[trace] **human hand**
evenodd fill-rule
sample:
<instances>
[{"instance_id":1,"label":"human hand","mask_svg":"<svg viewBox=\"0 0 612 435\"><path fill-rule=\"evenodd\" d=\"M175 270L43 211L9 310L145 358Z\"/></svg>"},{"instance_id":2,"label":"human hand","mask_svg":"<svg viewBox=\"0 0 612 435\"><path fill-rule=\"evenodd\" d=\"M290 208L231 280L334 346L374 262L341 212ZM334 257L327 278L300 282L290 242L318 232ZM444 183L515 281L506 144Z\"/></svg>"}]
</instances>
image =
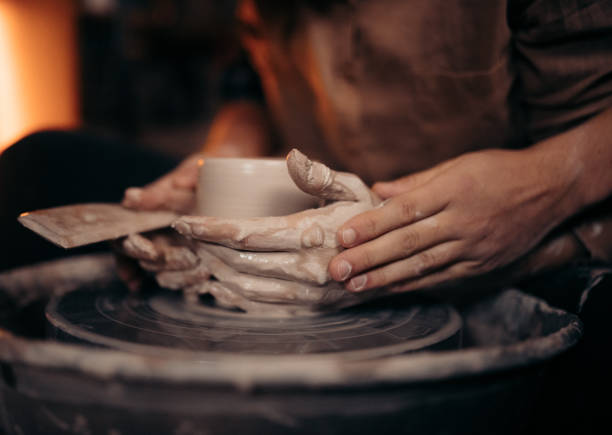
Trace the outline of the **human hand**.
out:
<instances>
[{"instance_id":1,"label":"human hand","mask_svg":"<svg viewBox=\"0 0 612 435\"><path fill-rule=\"evenodd\" d=\"M157 180L144 187L133 187L126 189L122 203L124 207L140 210L171 210L181 213L189 213L195 208L195 189L197 181L199 154L194 154L186 159L175 169ZM156 245L160 250L159 257L163 256L165 251L163 247L161 238L156 237L156 243L151 242L147 245L145 237L136 236L116 241L113 245L118 276L132 292L139 290L145 277L143 270L139 262L149 262L149 256L155 249ZM143 248L141 253L138 249L129 249L138 247Z\"/></svg>"},{"instance_id":2,"label":"human hand","mask_svg":"<svg viewBox=\"0 0 612 435\"><path fill-rule=\"evenodd\" d=\"M198 170L198 162L202 156L198 154L194 154L186 159L176 168L164 176L144 187L133 187L126 189L122 203L124 207L140 210L157 210L162 209L175 211L181 213L188 213L192 212L195 206L195 191L197 182Z\"/></svg>"},{"instance_id":3,"label":"human hand","mask_svg":"<svg viewBox=\"0 0 612 435\"><path fill-rule=\"evenodd\" d=\"M387 286L393 292L428 289L460 282L468 278L483 275L510 265L538 245L548 233L570 215L565 197L573 180L560 177L553 161L535 158L529 151L511 151L489 150L464 155L425 171L388 183L378 183L372 189L386 200L384 205L356 216L345 223L338 232L338 238L347 249L332 259L329 266L330 274L336 281L344 281L347 289L356 292Z\"/></svg>"},{"instance_id":4,"label":"human hand","mask_svg":"<svg viewBox=\"0 0 612 435\"><path fill-rule=\"evenodd\" d=\"M153 273L159 285L173 290L186 289L206 279L211 275L205 265L201 264L200 260L194 251L194 246L190 241L169 230L160 230L145 235L133 234L119 241L116 245L115 250L119 265L118 271L120 276L131 290L138 290L143 278L143 271ZM134 262L138 265L138 270L132 266Z\"/></svg>"},{"instance_id":5,"label":"human hand","mask_svg":"<svg viewBox=\"0 0 612 435\"><path fill-rule=\"evenodd\" d=\"M348 219L377 205L381 201L355 174L336 172L319 163L312 161L294 149L289 155L287 161L288 170L295 183L305 192L332 202L320 208L307 210L287 216L240 219L235 219L201 216L183 216L172 225L180 234L194 241L197 255L216 279L202 281L200 291L209 292L224 304L238 306L249 311L270 310L265 304L288 307L292 312L330 306L338 307L356 303L373 295L357 297L346 292L340 284L329 280L328 261L342 249L336 237L337 228Z\"/></svg>"}]
</instances>

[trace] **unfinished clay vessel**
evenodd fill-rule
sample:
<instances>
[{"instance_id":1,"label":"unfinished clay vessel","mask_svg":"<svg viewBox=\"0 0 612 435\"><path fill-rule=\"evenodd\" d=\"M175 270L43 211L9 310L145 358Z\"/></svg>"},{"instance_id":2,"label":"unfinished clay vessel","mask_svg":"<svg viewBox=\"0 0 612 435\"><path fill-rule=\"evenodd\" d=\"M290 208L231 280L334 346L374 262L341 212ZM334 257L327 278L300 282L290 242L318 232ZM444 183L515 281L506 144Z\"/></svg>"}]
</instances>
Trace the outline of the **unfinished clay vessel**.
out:
<instances>
[{"instance_id":1,"label":"unfinished clay vessel","mask_svg":"<svg viewBox=\"0 0 612 435\"><path fill-rule=\"evenodd\" d=\"M234 218L277 216L286 215L317 206L318 199L301 191L289 176L285 159L261 158L206 158L201 160L197 190L196 213L200 215Z\"/></svg>"}]
</instances>

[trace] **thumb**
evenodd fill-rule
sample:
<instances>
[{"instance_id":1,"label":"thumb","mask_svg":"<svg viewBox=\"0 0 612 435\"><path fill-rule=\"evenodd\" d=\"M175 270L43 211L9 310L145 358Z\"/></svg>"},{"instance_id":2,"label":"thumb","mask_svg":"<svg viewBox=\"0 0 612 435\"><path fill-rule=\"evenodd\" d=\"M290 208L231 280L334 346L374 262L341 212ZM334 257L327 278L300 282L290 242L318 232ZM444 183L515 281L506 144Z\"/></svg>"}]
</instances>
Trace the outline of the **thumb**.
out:
<instances>
[{"instance_id":1,"label":"thumb","mask_svg":"<svg viewBox=\"0 0 612 435\"><path fill-rule=\"evenodd\" d=\"M289 174L297 186L305 192L317 197L324 199L342 201L362 201L369 202L375 205L380 202L380 198L370 190L360 178L354 174L345 172L338 172L333 170L321 163L313 161L295 148L287 155L287 165Z\"/></svg>"}]
</instances>

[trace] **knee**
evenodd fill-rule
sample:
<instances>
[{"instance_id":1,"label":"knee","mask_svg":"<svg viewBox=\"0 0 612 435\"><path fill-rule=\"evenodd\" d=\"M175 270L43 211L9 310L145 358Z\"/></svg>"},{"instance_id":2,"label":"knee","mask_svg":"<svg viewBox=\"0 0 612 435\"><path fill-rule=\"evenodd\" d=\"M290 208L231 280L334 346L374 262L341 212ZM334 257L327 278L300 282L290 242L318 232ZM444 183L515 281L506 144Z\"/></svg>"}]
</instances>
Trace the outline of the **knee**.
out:
<instances>
[{"instance_id":1,"label":"knee","mask_svg":"<svg viewBox=\"0 0 612 435\"><path fill-rule=\"evenodd\" d=\"M54 141L57 132L53 131L38 131L22 138L7 148L1 155L1 159L11 159L24 154L31 155L33 151L38 151L47 147L49 143Z\"/></svg>"},{"instance_id":2,"label":"knee","mask_svg":"<svg viewBox=\"0 0 612 435\"><path fill-rule=\"evenodd\" d=\"M28 135L13 144L0 154L0 172L5 167L22 168L24 171L28 166L22 166L28 162L39 161L47 161L52 153L57 153L59 144L65 143L65 139L72 134L68 132L47 130L43 130Z\"/></svg>"}]
</instances>

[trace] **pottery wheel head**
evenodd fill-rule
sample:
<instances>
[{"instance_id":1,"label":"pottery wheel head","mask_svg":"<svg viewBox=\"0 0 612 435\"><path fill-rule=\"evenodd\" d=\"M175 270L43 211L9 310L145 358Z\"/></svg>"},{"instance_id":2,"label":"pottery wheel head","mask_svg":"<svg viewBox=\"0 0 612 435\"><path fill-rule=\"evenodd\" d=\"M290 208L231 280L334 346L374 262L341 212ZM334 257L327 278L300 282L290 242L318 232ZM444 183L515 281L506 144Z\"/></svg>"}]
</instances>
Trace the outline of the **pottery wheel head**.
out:
<instances>
[{"instance_id":1,"label":"pottery wheel head","mask_svg":"<svg viewBox=\"0 0 612 435\"><path fill-rule=\"evenodd\" d=\"M178 293L162 290L158 290L138 295L130 295L117 284L100 289L80 289L52 299L46 311L51 336L61 341L76 342L140 353L155 354L174 352L223 353L274 355L332 354L348 358L374 358L433 348L457 348L460 343L461 319L452 306L436 304L397 304L397 301L354 307L337 312L314 317L282 318L262 318L215 307L208 301L197 304L188 302Z\"/></svg>"}]
</instances>

